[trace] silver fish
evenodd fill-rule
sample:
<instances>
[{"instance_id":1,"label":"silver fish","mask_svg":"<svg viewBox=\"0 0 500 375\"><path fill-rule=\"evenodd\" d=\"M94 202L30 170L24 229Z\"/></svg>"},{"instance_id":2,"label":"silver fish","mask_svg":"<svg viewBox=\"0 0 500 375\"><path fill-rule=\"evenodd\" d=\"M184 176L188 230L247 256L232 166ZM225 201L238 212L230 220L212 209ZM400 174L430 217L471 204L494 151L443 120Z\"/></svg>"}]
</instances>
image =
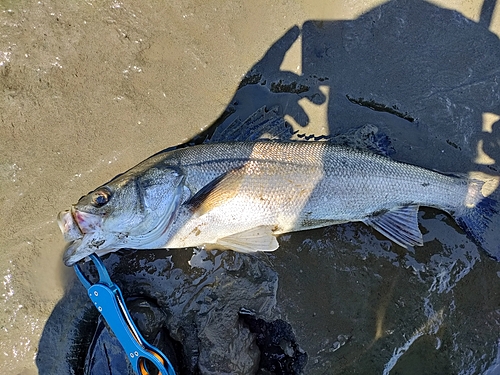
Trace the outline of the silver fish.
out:
<instances>
[{"instance_id":1,"label":"silver fish","mask_svg":"<svg viewBox=\"0 0 500 375\"><path fill-rule=\"evenodd\" d=\"M92 253L101 255L124 248L140 249L197 247L202 246L246 252L271 251L278 249L277 234L316 228L341 223L359 221L371 226L391 240L404 247L423 245L422 235L418 227L417 216L419 206L434 207L452 214L459 225L476 240L480 242L489 222L495 202L481 193L482 182L452 175L447 175L393 160L387 157L319 141L301 142L263 141L210 143L159 153L83 197L70 210L59 213L59 225L69 244L64 255L65 264L70 266Z\"/></svg>"}]
</instances>

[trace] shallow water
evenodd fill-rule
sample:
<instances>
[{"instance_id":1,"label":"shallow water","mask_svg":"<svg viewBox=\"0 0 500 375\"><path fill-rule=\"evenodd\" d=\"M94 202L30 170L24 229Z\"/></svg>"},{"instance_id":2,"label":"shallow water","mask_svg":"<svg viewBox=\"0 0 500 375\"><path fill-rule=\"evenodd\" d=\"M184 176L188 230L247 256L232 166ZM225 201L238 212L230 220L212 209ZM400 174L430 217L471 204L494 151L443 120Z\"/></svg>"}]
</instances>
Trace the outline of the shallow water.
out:
<instances>
[{"instance_id":1,"label":"shallow water","mask_svg":"<svg viewBox=\"0 0 500 375\"><path fill-rule=\"evenodd\" d=\"M18 374L68 374L84 365L89 345L112 347L114 363L124 362L110 336L95 335L97 316L71 271L61 265L63 243L54 216L90 190L162 148L187 141L226 109L214 126L245 117L263 105L277 105L301 133L341 134L370 123L390 138L396 159L443 171L498 173L500 100L498 83L499 39L493 32L500 29L488 10L496 2L476 2L457 13L426 2L391 1L379 7L360 8L347 2L338 2L337 7L299 2L269 9L268 3L246 5L242 8L214 3L171 4L162 9L119 2L70 4L40 3L2 4L1 84L4 96L0 111L2 140L0 174L2 228L0 263L3 279L0 342L0 368ZM439 211L423 208L419 219L426 245L407 252L359 223L282 236L278 252L254 257L231 253L181 251L119 252L105 261L137 315L148 308L156 314L145 326L167 328L157 339L173 346L181 368L201 372L266 373L279 366L308 374L352 373L429 374L494 374L500 372L500 266ZM486 245L500 244L497 232L490 231ZM154 307L147 308L134 301L144 300ZM238 314L243 307L256 315ZM258 329L267 341L257 341ZM103 373L95 362L90 369ZM281 337L276 344L269 337Z\"/></svg>"}]
</instances>

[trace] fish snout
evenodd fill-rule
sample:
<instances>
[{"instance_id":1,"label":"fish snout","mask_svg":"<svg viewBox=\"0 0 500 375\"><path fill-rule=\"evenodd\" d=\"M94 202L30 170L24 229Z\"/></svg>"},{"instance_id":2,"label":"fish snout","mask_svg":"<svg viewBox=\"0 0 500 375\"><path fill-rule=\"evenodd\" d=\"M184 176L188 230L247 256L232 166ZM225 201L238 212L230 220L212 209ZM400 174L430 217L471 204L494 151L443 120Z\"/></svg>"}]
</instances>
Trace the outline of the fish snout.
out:
<instances>
[{"instance_id":1,"label":"fish snout","mask_svg":"<svg viewBox=\"0 0 500 375\"><path fill-rule=\"evenodd\" d=\"M66 242L70 242L82 238L85 234L94 232L100 229L102 222L102 218L101 216L77 210L73 207L69 210L60 212L58 216L58 224Z\"/></svg>"},{"instance_id":2,"label":"fish snout","mask_svg":"<svg viewBox=\"0 0 500 375\"><path fill-rule=\"evenodd\" d=\"M68 242L64 252L63 259L66 266L72 266L79 261L91 254L102 249L102 245L106 243L106 238L101 229L103 220L102 216L78 210L74 206L69 210L63 211L58 214L58 224L66 242Z\"/></svg>"},{"instance_id":3,"label":"fish snout","mask_svg":"<svg viewBox=\"0 0 500 375\"><path fill-rule=\"evenodd\" d=\"M66 242L70 242L79 239L83 237L83 234L80 228L74 219L72 212L68 210L59 213L58 215L57 222Z\"/></svg>"}]
</instances>

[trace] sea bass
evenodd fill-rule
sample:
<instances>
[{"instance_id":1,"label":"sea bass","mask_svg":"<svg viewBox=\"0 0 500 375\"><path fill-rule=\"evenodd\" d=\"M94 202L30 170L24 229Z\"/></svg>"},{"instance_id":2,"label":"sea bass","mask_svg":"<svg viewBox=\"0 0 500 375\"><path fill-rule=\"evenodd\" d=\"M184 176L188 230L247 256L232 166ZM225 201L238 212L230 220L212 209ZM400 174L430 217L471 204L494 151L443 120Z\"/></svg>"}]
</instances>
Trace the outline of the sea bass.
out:
<instances>
[{"instance_id":1,"label":"sea bass","mask_svg":"<svg viewBox=\"0 0 500 375\"><path fill-rule=\"evenodd\" d=\"M278 249L277 234L322 227L340 223L360 221L374 228L389 239L404 247L422 245L423 241L417 218L419 206L435 207L452 215L461 228L479 243L489 224L495 202L481 193L482 182L458 176L444 174L396 161L384 156L337 145L324 141L287 141L260 140L252 142L228 142L204 144L162 152L146 160L81 198L71 209L60 213L58 221L68 245L64 255L65 265L70 266L92 253L101 255L124 248L139 249L197 247L202 246L246 252L271 251Z\"/></svg>"}]
</instances>

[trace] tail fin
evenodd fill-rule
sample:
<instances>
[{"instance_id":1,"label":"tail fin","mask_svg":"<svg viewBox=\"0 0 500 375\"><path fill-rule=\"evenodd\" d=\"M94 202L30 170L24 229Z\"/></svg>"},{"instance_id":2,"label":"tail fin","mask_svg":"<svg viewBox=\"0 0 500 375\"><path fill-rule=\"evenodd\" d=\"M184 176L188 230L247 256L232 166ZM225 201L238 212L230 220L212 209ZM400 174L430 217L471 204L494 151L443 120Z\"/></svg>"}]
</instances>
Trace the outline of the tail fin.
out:
<instances>
[{"instance_id":1,"label":"tail fin","mask_svg":"<svg viewBox=\"0 0 500 375\"><path fill-rule=\"evenodd\" d=\"M491 198L482 196L482 187L484 182L477 180L470 180L468 194L464 203L463 209L457 210L454 215L457 223L474 242L487 252L488 255L498 261L500 261L500 239L499 223L494 224L492 220L498 220L497 201ZM497 238L492 238L493 235Z\"/></svg>"}]
</instances>

